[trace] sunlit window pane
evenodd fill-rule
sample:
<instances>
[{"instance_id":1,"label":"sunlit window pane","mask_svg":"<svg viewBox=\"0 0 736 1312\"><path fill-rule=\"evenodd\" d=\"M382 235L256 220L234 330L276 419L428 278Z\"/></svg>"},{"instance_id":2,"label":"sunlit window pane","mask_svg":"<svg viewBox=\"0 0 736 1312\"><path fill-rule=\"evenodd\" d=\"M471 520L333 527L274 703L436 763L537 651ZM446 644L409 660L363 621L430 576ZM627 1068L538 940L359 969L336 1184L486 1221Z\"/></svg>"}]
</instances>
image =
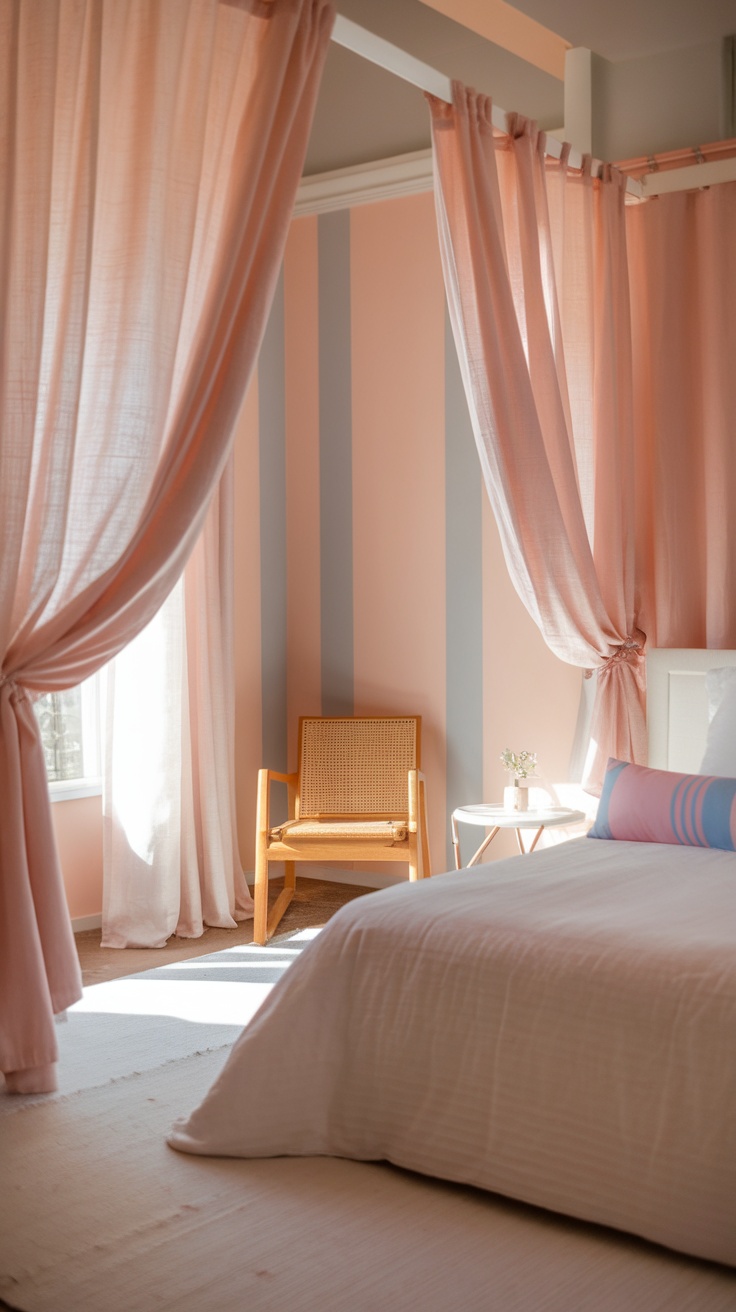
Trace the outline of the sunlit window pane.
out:
<instances>
[{"instance_id":1,"label":"sunlit window pane","mask_svg":"<svg viewBox=\"0 0 736 1312\"><path fill-rule=\"evenodd\" d=\"M48 781L53 782L64 782L98 777L100 772L99 727L99 680L95 677L72 689L42 694L35 700L34 708L40 726Z\"/></svg>"}]
</instances>

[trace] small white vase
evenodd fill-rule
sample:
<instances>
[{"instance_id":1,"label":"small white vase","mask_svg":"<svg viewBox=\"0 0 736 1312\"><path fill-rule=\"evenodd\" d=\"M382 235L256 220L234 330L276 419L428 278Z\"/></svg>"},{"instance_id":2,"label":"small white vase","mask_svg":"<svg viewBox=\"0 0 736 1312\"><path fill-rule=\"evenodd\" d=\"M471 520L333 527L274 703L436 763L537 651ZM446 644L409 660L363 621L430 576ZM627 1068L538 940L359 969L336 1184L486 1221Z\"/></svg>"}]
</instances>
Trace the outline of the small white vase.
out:
<instances>
[{"instance_id":1,"label":"small white vase","mask_svg":"<svg viewBox=\"0 0 736 1312\"><path fill-rule=\"evenodd\" d=\"M514 784L504 788L504 809L507 811L517 811L522 812L528 810L528 788L518 781Z\"/></svg>"}]
</instances>

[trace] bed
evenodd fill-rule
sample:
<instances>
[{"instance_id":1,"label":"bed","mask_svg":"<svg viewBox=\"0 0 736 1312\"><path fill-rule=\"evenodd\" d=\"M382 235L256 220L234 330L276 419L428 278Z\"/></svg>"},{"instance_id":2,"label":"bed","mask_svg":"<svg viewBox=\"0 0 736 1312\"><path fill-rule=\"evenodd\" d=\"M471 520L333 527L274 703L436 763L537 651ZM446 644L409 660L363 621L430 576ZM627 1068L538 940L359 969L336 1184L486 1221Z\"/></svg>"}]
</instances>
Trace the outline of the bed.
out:
<instances>
[{"instance_id":1,"label":"bed","mask_svg":"<svg viewBox=\"0 0 736 1312\"><path fill-rule=\"evenodd\" d=\"M576 1218L610 1226L697 1257L736 1266L736 851L707 844L711 813L732 784L731 822L736 815L736 765L724 770L736 743L723 714L736 716L736 652L653 653L650 738L657 767L634 776L619 770L595 823L612 837L580 838L537 853L386 890L343 907L287 974L240 1037L201 1105L173 1125L168 1142L182 1152L231 1157L327 1155L364 1161L384 1160L419 1173L475 1186ZM633 832L662 809L663 772L694 801L697 822L692 843L675 831L670 842L629 838L617 799L625 779L639 809ZM669 749L676 748L679 773L673 772ZM711 754L707 776L698 766Z\"/></svg>"}]
</instances>

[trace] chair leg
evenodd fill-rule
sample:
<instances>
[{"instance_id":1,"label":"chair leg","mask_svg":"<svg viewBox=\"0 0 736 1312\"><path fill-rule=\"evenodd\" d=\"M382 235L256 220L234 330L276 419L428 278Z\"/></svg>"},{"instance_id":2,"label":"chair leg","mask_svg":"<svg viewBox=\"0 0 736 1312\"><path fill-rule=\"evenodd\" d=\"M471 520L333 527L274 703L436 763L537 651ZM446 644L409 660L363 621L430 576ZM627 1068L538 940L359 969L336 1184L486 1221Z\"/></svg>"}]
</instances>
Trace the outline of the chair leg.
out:
<instances>
[{"instance_id":1,"label":"chair leg","mask_svg":"<svg viewBox=\"0 0 736 1312\"><path fill-rule=\"evenodd\" d=\"M294 861L284 862L284 887L271 908L267 921L266 935L268 940L272 936L293 899L296 885L296 865Z\"/></svg>"},{"instance_id":2,"label":"chair leg","mask_svg":"<svg viewBox=\"0 0 736 1312\"><path fill-rule=\"evenodd\" d=\"M288 908L294 896L294 888L285 887L278 896L270 911L267 924L267 936L269 940L277 928L284 914Z\"/></svg>"},{"instance_id":3,"label":"chair leg","mask_svg":"<svg viewBox=\"0 0 736 1312\"><path fill-rule=\"evenodd\" d=\"M267 855L269 812L269 787L268 770L260 769L258 776L256 819L255 882L254 895L254 943L261 946L265 945L267 937L268 893L268 860Z\"/></svg>"},{"instance_id":4,"label":"chair leg","mask_svg":"<svg viewBox=\"0 0 736 1312\"><path fill-rule=\"evenodd\" d=\"M419 853L416 833L409 833L409 875L410 881L415 881L420 878L419 863Z\"/></svg>"},{"instance_id":5,"label":"chair leg","mask_svg":"<svg viewBox=\"0 0 736 1312\"><path fill-rule=\"evenodd\" d=\"M267 943L268 889L268 864L266 852L266 835L258 835L256 846L254 903L254 944L262 946Z\"/></svg>"}]
</instances>

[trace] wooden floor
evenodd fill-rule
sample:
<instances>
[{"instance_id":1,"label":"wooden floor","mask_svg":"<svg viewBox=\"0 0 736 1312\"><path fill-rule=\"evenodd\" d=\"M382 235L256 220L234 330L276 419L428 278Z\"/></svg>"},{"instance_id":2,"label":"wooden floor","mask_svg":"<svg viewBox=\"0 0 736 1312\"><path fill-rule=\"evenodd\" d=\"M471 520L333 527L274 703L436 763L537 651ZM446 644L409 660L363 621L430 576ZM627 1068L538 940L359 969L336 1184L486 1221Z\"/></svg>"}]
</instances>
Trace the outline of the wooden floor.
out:
<instances>
[{"instance_id":1,"label":"wooden floor","mask_svg":"<svg viewBox=\"0 0 736 1312\"><path fill-rule=\"evenodd\" d=\"M137 973L170 963L220 951L225 948L253 942L253 922L251 918L233 930L208 928L200 938L179 938L172 935L165 947L158 949L111 949L100 947L100 930L86 931L76 934L76 943L85 986ZM294 897L278 928L277 937L307 928L320 927L345 903L374 890L302 877L298 878ZM269 888L269 902L274 901L283 886L283 880L271 880Z\"/></svg>"}]
</instances>

